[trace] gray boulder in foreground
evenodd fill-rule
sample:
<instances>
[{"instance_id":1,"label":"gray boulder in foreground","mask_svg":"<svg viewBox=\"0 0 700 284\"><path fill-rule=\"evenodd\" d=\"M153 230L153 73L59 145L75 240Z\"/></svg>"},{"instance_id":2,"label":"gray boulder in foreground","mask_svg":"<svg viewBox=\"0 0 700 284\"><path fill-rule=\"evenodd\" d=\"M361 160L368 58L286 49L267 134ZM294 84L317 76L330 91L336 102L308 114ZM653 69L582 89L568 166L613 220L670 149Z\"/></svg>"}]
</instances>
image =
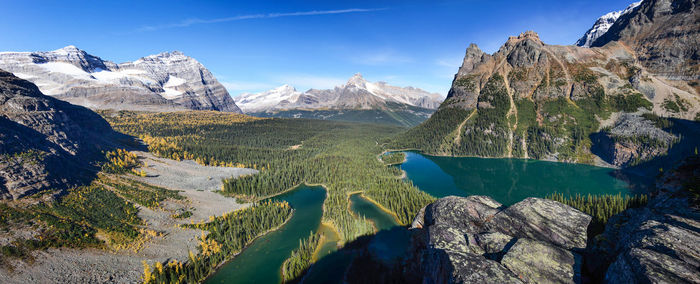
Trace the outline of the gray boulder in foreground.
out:
<instances>
[{"instance_id":1,"label":"gray boulder in foreground","mask_svg":"<svg viewBox=\"0 0 700 284\"><path fill-rule=\"evenodd\" d=\"M463 197L449 196L438 200L422 209L412 224L412 229L419 231L417 239L414 243L414 253L419 254L423 283L574 283L580 281L581 257L577 252L586 247L587 229L591 217L571 207L554 201L537 198L529 198L511 206L506 207L487 196L475 196Z\"/></svg>"}]
</instances>

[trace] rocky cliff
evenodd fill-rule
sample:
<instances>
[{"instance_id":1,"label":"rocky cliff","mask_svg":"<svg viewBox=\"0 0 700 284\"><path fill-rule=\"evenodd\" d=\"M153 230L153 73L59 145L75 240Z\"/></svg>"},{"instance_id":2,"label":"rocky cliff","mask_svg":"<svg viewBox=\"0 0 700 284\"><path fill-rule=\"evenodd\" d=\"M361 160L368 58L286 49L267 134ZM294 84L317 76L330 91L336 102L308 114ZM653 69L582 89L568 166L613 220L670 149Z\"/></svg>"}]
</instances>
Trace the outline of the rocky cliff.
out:
<instances>
[{"instance_id":1,"label":"rocky cliff","mask_svg":"<svg viewBox=\"0 0 700 284\"><path fill-rule=\"evenodd\" d=\"M96 166L92 162L104 155L99 151L111 149L121 137L112 131L108 123L95 113L83 107L74 105L42 94L34 84L16 77L10 73L0 70L0 199L16 199L42 191L57 193L66 188L87 181L95 174Z\"/></svg>"},{"instance_id":2,"label":"rocky cliff","mask_svg":"<svg viewBox=\"0 0 700 284\"><path fill-rule=\"evenodd\" d=\"M577 283L581 281L582 252L585 248L587 240L586 229L592 218L573 208L554 201L536 198L530 198L508 207L503 206L489 197L483 196L458 197L450 196L438 200L422 209L411 226L414 236L412 244L413 255L409 257L418 263L417 270L424 283Z\"/></svg>"},{"instance_id":3,"label":"rocky cliff","mask_svg":"<svg viewBox=\"0 0 700 284\"><path fill-rule=\"evenodd\" d=\"M606 225L604 233L595 238L588 249L587 256L592 261L587 261L586 268L590 274L596 275L607 283L700 283L700 203L698 197L700 185L700 158L696 155L685 160L678 168L663 175L658 180L654 196L645 207L629 209L609 219Z\"/></svg>"},{"instance_id":4,"label":"rocky cliff","mask_svg":"<svg viewBox=\"0 0 700 284\"><path fill-rule=\"evenodd\" d=\"M464 60L456 75L446 99L438 110L429 120L398 138L394 146L398 148L417 148L432 154L464 156L516 157L625 166L665 154L676 140L670 138L675 136L653 122L645 113L688 120L700 120L700 98L693 66L697 67L693 57L699 45L691 39L697 30L689 31L688 22L697 12L695 4L669 0L643 1L639 6L623 14L606 33L628 34L639 29L660 34L666 37L662 42L684 46L679 49L657 46L651 47L642 40L626 40L622 36L599 47L556 46L543 43L535 32L527 32L509 38L495 54L484 53L473 43L467 48ZM625 133L627 146L617 140L596 140L591 138L618 126L631 124L640 125ZM637 19L641 12L667 20L662 24L649 20L630 21L624 19ZM590 150L600 146L612 155L600 156ZM662 50L676 50L667 56L654 53ZM605 141L613 141L614 145L593 145ZM665 62L663 70L654 66L659 61Z\"/></svg>"},{"instance_id":5,"label":"rocky cliff","mask_svg":"<svg viewBox=\"0 0 700 284\"><path fill-rule=\"evenodd\" d=\"M215 110L241 113L226 90L206 68L194 59L176 51L144 57L132 62L117 64L89 54L73 46L68 46L58 50L46 52L0 52L0 67L36 84L43 93L77 104L92 108L103 109L154 110Z\"/></svg>"}]
</instances>

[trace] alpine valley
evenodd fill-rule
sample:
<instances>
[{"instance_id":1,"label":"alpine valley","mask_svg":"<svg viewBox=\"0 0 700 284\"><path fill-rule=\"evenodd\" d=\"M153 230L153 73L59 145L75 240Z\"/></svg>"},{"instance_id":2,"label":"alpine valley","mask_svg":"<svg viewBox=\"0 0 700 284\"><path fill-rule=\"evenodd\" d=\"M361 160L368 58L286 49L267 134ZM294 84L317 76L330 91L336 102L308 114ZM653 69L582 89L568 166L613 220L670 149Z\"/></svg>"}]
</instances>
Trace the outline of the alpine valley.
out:
<instances>
[{"instance_id":1,"label":"alpine valley","mask_svg":"<svg viewBox=\"0 0 700 284\"><path fill-rule=\"evenodd\" d=\"M588 31L566 31L572 45L547 45L534 30L506 38L499 49L483 51L475 44L456 43L465 54L445 96L412 87L397 87L385 82L369 82L358 73L332 89L297 90L290 84L256 94L246 93L233 97L202 63L175 50L117 64L71 46L48 52L0 52L0 283L656 283L700 283L700 0L644 0L615 7L609 3L597 3L614 11L601 16ZM479 39L471 25L484 32L476 18L450 16L468 9L487 17L508 11L494 11L490 3L453 1L379 8L321 9L295 3L252 3L144 2L137 5L159 5L159 9L133 9L133 4L52 2L28 6L20 1L7 5L5 16L18 22L4 32L36 35L36 26L51 32L27 47L83 33L100 27L109 36L145 45L177 42L186 49L205 49L202 59L222 60L209 66L218 75L222 66L253 72L262 68L271 79L286 65L321 70L328 59L339 73L362 66L372 71L404 69L428 77L417 54L428 55L431 66L443 65L434 51L417 41L408 46L402 38L421 39L441 28L450 32L445 41L460 33ZM145 25L130 32L108 32L123 19L139 24L144 16L160 25ZM180 22L169 22L173 17L213 11L232 16L190 17ZM394 41L415 58L378 46ZM550 10L529 7L526 14L549 18ZM66 23L65 14L78 13L79 30ZM515 15L511 24L523 26L531 16ZM542 0L548 5L578 9L575 4ZM358 56L368 45L380 51L369 57ZM252 59L256 63L244 66L227 63ZM603 11L586 9L591 21ZM36 15L29 24L16 16ZM62 10L47 11L59 3Z\"/></svg>"}]
</instances>

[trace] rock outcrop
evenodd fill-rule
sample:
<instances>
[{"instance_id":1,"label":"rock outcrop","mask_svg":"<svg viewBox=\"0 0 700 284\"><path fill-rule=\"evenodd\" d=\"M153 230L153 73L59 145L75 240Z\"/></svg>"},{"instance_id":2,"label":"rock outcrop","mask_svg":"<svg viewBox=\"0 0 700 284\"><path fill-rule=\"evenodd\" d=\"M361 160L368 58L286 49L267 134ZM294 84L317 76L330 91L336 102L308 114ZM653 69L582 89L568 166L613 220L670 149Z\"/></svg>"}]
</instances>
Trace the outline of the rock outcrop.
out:
<instances>
[{"instance_id":1,"label":"rock outcrop","mask_svg":"<svg viewBox=\"0 0 700 284\"><path fill-rule=\"evenodd\" d=\"M603 234L595 238L588 254L597 261L587 261L587 269L594 275L604 275L604 281L608 283L700 283L700 209L697 196L700 183L700 158L695 156L686 160L677 170L668 172L657 183L657 187L660 191L645 207L629 209L609 219Z\"/></svg>"},{"instance_id":2,"label":"rock outcrop","mask_svg":"<svg viewBox=\"0 0 700 284\"><path fill-rule=\"evenodd\" d=\"M113 131L107 122L97 114L84 107L74 105L42 94L34 84L16 77L10 73L0 70L0 199L16 199L45 190L56 193L66 188L89 180L95 174L96 166L90 163L103 156L100 150L108 150L118 142L120 136Z\"/></svg>"},{"instance_id":3,"label":"rock outcrop","mask_svg":"<svg viewBox=\"0 0 700 284\"><path fill-rule=\"evenodd\" d=\"M671 147L681 139L669 129L664 129L654 124L654 122L638 114L623 113L618 118L614 119L612 124L606 127L601 131L592 135L593 148L592 149L593 153L612 165L619 167L627 167L637 165L645 161L648 161L660 156L666 155Z\"/></svg>"},{"instance_id":4,"label":"rock outcrop","mask_svg":"<svg viewBox=\"0 0 700 284\"><path fill-rule=\"evenodd\" d=\"M411 228L416 234L413 243L414 258L420 260L419 270L423 278L423 283L540 283L544 282L563 283L575 283L581 280L581 253L586 246L586 230L591 217L571 207L554 201L536 198L530 198L508 207L503 206L489 197L483 196L456 197L448 196L428 205L418 214Z\"/></svg>"},{"instance_id":5,"label":"rock outcrop","mask_svg":"<svg viewBox=\"0 0 700 284\"><path fill-rule=\"evenodd\" d=\"M17 76L35 83L43 93L76 104L99 109L156 110L214 110L230 112L241 112L226 90L206 68L194 59L177 51L148 56L132 62L117 64L89 54L73 46L47 52L0 52L0 68L13 73Z\"/></svg>"}]
</instances>

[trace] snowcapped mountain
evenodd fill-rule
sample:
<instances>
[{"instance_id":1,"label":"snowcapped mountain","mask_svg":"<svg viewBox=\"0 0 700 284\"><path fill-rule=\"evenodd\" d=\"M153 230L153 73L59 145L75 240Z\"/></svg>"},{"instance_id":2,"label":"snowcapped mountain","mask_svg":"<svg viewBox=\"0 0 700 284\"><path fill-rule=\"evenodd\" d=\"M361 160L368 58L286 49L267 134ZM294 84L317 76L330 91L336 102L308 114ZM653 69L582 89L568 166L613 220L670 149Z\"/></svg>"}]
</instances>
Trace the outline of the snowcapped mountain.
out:
<instances>
[{"instance_id":1,"label":"snowcapped mountain","mask_svg":"<svg viewBox=\"0 0 700 284\"><path fill-rule=\"evenodd\" d=\"M325 109L360 109L365 110L386 108L388 103L400 104L432 110L437 109L443 99L442 95L435 93L430 93L421 89L410 87L398 87L389 85L383 81L374 83L366 81L359 72L349 79L347 83L334 88L325 90L311 89L303 93L288 85L282 86L265 92L254 94L245 93L236 98L237 103L245 113L298 109L306 110Z\"/></svg>"},{"instance_id":2,"label":"snowcapped mountain","mask_svg":"<svg viewBox=\"0 0 700 284\"><path fill-rule=\"evenodd\" d=\"M616 11L610 12L600 17L594 24L574 45L585 47L590 47L593 42L607 32L609 29L619 17L626 14L630 12L640 5L642 1L638 1L629 5L627 8L621 11Z\"/></svg>"},{"instance_id":3,"label":"snowcapped mountain","mask_svg":"<svg viewBox=\"0 0 700 284\"><path fill-rule=\"evenodd\" d=\"M68 46L57 50L45 52L0 52L0 68L13 73L18 77L32 82L38 86L43 93L76 104L100 109L157 110L177 110L181 109L212 110L231 112L241 112L227 91L201 63L177 51L162 53L141 58L135 61L117 64L89 54L73 46Z\"/></svg>"},{"instance_id":4,"label":"snowcapped mountain","mask_svg":"<svg viewBox=\"0 0 700 284\"><path fill-rule=\"evenodd\" d=\"M296 102L303 93L298 91L293 87L287 84L286 84L274 89L259 93L252 94L250 93L245 93L238 96L235 100L242 110L247 113L263 111L275 109L284 108Z\"/></svg>"}]
</instances>

